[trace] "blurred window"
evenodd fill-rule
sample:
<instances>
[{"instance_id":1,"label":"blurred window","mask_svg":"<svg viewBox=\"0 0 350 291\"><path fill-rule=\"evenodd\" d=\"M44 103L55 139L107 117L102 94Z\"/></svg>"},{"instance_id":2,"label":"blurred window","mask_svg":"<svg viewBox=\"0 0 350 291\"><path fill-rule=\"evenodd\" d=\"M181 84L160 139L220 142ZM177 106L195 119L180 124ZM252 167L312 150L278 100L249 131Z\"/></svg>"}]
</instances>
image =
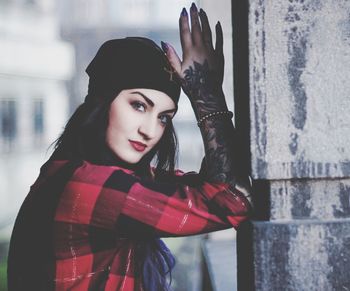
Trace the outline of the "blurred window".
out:
<instances>
[{"instance_id":1,"label":"blurred window","mask_svg":"<svg viewBox=\"0 0 350 291\"><path fill-rule=\"evenodd\" d=\"M1 100L0 105L0 113L1 137L3 145L3 150L7 151L11 150L12 146L14 143L17 133L17 116L16 101L14 100Z\"/></svg>"},{"instance_id":2,"label":"blurred window","mask_svg":"<svg viewBox=\"0 0 350 291\"><path fill-rule=\"evenodd\" d=\"M35 99L33 103L33 129L35 141L35 143L41 143L44 131L44 105L43 100L39 99Z\"/></svg>"}]
</instances>

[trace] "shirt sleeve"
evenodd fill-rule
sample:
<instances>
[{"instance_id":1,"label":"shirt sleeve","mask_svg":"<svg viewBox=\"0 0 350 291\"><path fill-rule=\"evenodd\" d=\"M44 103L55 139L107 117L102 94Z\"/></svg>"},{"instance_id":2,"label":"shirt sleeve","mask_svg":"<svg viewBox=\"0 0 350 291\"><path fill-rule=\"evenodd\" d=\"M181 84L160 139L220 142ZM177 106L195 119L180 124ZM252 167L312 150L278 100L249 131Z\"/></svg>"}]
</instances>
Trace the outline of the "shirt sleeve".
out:
<instances>
[{"instance_id":1,"label":"shirt sleeve","mask_svg":"<svg viewBox=\"0 0 350 291\"><path fill-rule=\"evenodd\" d=\"M119 235L127 237L135 235L170 236L183 236L204 233L233 227L237 228L240 223L247 218L251 210L249 202L239 190L231 187L227 184L216 184L203 181L197 173L193 172L185 173L177 171L174 178L170 181L155 181L151 179L138 177L131 172L122 168L98 166L84 163L75 173L67 184L58 209L56 219L71 217L77 223L105 229L115 229Z\"/></svg>"}]
</instances>

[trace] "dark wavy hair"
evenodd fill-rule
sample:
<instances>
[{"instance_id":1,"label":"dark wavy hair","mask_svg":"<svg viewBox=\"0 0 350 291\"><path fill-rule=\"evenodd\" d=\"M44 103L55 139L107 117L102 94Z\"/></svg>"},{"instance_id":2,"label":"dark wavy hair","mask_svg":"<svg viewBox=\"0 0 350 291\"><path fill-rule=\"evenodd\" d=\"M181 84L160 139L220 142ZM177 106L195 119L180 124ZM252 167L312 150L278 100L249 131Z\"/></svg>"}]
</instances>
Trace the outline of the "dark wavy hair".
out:
<instances>
[{"instance_id":1,"label":"dark wavy hair","mask_svg":"<svg viewBox=\"0 0 350 291\"><path fill-rule=\"evenodd\" d=\"M155 158L155 174L159 176L165 173L173 174L177 160L178 150L178 141L171 119L168 123L162 137L156 146L142 158L140 162L134 165L128 165L116 157L108 147L106 143L106 132L109 120L109 114L110 106L114 99L104 98L106 99L98 103L89 102L85 102L80 105L73 114L67 123L62 134L54 143L54 148L53 159L79 159L86 160L93 163L103 165L119 165L127 167L133 167L138 173L147 175L148 167L151 161Z\"/></svg>"},{"instance_id":2,"label":"dark wavy hair","mask_svg":"<svg viewBox=\"0 0 350 291\"><path fill-rule=\"evenodd\" d=\"M86 160L92 163L102 165L115 165L134 169L136 173L142 176L150 177L150 164L152 160L155 161L155 169L154 173L156 179L164 179L173 175L178 152L178 143L175 131L171 121L167 124L162 137L156 146L141 159L140 162L134 165L127 164L114 155L108 147L106 143L106 132L109 120L109 114L110 106L114 98L106 98L98 103L89 102L85 102L80 105L73 114L66 125L63 132L60 136L54 143L54 152L50 159L57 160ZM142 274L144 289L148 291L169 290L171 281L171 271L175 264L175 259L163 242L159 239L154 237L141 239L138 250L139 257L143 260L140 269Z\"/></svg>"}]
</instances>

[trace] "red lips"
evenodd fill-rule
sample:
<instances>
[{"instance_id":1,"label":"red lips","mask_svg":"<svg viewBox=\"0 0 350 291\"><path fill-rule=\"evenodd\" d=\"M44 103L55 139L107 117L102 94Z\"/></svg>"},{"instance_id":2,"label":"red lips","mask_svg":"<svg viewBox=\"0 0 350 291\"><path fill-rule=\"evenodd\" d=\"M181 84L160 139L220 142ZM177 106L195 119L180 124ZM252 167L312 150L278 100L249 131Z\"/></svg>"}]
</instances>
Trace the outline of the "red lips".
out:
<instances>
[{"instance_id":1,"label":"red lips","mask_svg":"<svg viewBox=\"0 0 350 291\"><path fill-rule=\"evenodd\" d=\"M140 142L129 140L130 144L132 145L135 150L140 152L144 151L147 146L147 145L144 144Z\"/></svg>"}]
</instances>

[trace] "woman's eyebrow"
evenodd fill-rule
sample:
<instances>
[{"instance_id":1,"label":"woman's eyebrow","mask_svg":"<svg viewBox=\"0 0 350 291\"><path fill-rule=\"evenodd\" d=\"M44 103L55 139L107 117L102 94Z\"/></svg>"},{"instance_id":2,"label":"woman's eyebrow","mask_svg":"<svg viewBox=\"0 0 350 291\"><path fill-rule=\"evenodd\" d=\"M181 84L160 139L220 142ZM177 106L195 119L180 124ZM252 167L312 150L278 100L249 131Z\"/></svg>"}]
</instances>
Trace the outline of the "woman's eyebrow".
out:
<instances>
[{"instance_id":1,"label":"woman's eyebrow","mask_svg":"<svg viewBox=\"0 0 350 291\"><path fill-rule=\"evenodd\" d=\"M172 113L176 111L176 108L168 110L161 112L164 113Z\"/></svg>"},{"instance_id":2,"label":"woman's eyebrow","mask_svg":"<svg viewBox=\"0 0 350 291\"><path fill-rule=\"evenodd\" d=\"M131 94L138 94L143 97L148 104L152 107L154 107L154 104L152 100L150 100L147 96L142 93L138 91L133 91L135 92L131 92Z\"/></svg>"},{"instance_id":3,"label":"woman's eyebrow","mask_svg":"<svg viewBox=\"0 0 350 291\"><path fill-rule=\"evenodd\" d=\"M130 93L133 94L138 94L143 97L146 102L152 107L154 107L154 102L147 97L147 96L142 93L138 91L134 91ZM171 113L176 111L176 108L168 110L161 112L164 113Z\"/></svg>"}]
</instances>

